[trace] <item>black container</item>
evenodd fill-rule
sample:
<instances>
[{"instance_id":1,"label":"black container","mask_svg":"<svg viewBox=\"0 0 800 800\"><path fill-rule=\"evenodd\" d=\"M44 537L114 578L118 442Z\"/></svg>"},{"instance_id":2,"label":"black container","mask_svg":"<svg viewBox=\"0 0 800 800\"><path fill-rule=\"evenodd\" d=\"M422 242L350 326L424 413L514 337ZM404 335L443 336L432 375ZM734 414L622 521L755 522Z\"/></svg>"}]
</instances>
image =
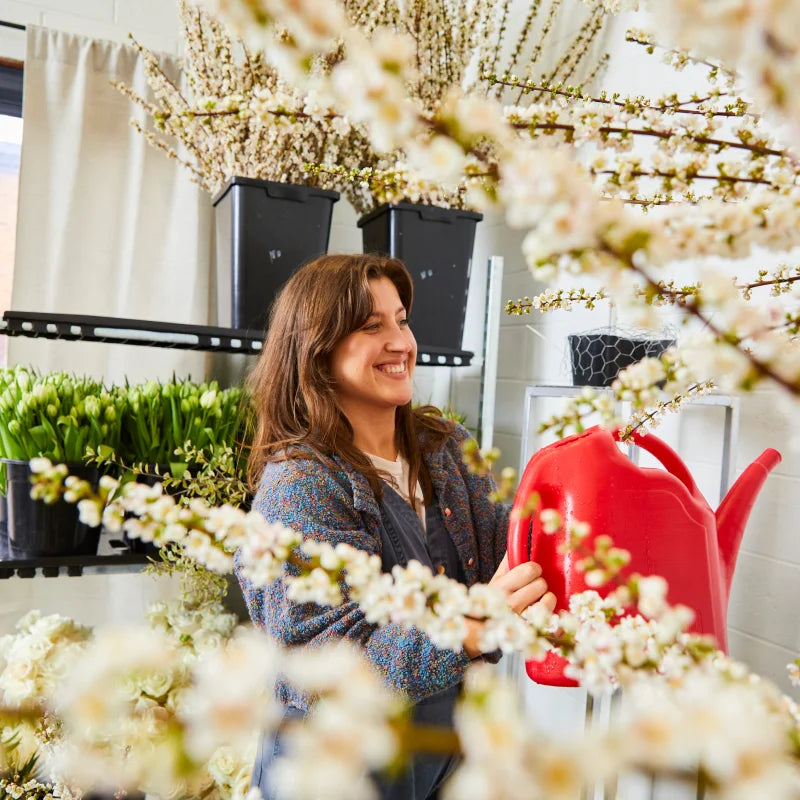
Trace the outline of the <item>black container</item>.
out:
<instances>
[{"instance_id":1,"label":"black container","mask_svg":"<svg viewBox=\"0 0 800 800\"><path fill-rule=\"evenodd\" d=\"M360 219L357 224L362 230L363 252L368 253L383 253L400 259L406 264L414 283L414 297L410 320L412 329L420 350L450 349L461 350L476 224L484 217L475 212L408 203L384 204Z\"/></svg>"},{"instance_id":2,"label":"black container","mask_svg":"<svg viewBox=\"0 0 800 800\"><path fill-rule=\"evenodd\" d=\"M269 308L278 290L297 269L306 262L326 253L330 231L333 205L339 198L338 192L303 186L233 176L214 198L216 236L218 325L238 329L264 330Z\"/></svg>"},{"instance_id":3,"label":"black container","mask_svg":"<svg viewBox=\"0 0 800 800\"><path fill-rule=\"evenodd\" d=\"M573 385L585 386L606 387L611 385L621 370L646 357L657 357L675 342L671 339L631 339L607 333L593 333L568 335L573 379Z\"/></svg>"},{"instance_id":4,"label":"black container","mask_svg":"<svg viewBox=\"0 0 800 800\"><path fill-rule=\"evenodd\" d=\"M69 555L96 555L101 527L92 528L80 522L77 505L60 500L52 504L30 498L31 483L30 478L31 474L28 461L5 460L7 488L7 519L9 550L12 557L22 558ZM96 487L98 479L97 467L80 463L67 464L70 474L89 481Z\"/></svg>"},{"instance_id":5,"label":"black container","mask_svg":"<svg viewBox=\"0 0 800 800\"><path fill-rule=\"evenodd\" d=\"M163 481L164 474L171 471L170 464L143 464L143 472L135 474L134 480L139 483L151 486ZM132 538L123 533L123 540L131 552L143 554L153 559L160 559L159 552L160 548L152 542L146 542L138 538ZM162 488L165 494L177 491L177 489ZM131 518L133 514L126 514L126 518Z\"/></svg>"}]
</instances>

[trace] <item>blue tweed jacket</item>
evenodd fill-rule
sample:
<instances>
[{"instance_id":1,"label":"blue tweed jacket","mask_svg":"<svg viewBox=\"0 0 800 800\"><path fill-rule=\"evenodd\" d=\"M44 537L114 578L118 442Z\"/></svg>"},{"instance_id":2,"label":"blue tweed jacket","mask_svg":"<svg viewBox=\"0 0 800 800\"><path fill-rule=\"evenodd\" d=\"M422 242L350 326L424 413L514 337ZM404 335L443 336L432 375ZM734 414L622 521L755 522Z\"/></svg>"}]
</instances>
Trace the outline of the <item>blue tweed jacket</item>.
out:
<instances>
[{"instance_id":1,"label":"blue tweed jacket","mask_svg":"<svg viewBox=\"0 0 800 800\"><path fill-rule=\"evenodd\" d=\"M357 604L349 602L333 609L310 603L298 604L288 599L282 579L265 588L254 587L240 573L239 577L253 622L285 646L319 645L342 637L358 643L389 685L416 701L460 681L468 661L466 654L437 648L423 632L391 624L380 627L367 622ZM272 463L266 465L253 506L272 522L279 522L309 537L331 543L345 542L374 554L381 555L380 514L378 503L366 479L341 459L333 459L339 469L333 469L311 458ZM442 447L425 458L444 521L458 552L468 585L489 581L505 553L509 508L487 499L494 486L491 478L470 474L461 457L461 445L470 435L459 425ZM277 692L280 702L306 710L310 698L281 682Z\"/></svg>"}]
</instances>

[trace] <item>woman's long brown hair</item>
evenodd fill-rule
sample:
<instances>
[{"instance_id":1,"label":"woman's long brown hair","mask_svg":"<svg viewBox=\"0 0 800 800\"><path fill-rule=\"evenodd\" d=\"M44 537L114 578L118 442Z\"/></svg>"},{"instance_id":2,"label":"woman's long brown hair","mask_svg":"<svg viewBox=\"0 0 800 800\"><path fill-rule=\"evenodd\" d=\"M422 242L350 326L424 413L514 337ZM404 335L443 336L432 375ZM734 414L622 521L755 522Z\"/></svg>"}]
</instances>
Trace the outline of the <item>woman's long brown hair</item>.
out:
<instances>
[{"instance_id":1,"label":"woman's long brown hair","mask_svg":"<svg viewBox=\"0 0 800 800\"><path fill-rule=\"evenodd\" d=\"M381 477L368 457L354 445L352 428L339 407L329 363L335 344L365 324L373 309L369 281L384 277L392 281L408 314L411 310L414 288L409 274L400 259L369 255L326 255L304 266L284 285L271 310L267 338L261 354L247 381L255 417L255 428L247 469L248 483L256 491L266 462L308 457L310 453L328 465L336 455L365 476L377 498L382 498ZM409 496L413 498L417 479L422 486L426 505L431 501L431 484L421 456L439 447L453 430L452 423L442 419L439 411L429 406L413 409L410 402L396 410L396 446L409 465Z\"/></svg>"}]
</instances>

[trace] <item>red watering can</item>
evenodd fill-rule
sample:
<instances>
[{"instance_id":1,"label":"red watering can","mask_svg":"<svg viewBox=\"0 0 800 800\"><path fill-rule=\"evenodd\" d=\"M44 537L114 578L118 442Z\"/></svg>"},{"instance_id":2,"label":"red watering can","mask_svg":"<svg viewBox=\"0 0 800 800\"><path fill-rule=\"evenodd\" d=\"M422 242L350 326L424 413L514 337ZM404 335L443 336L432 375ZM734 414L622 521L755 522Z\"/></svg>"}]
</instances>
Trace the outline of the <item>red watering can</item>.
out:
<instances>
[{"instance_id":1,"label":"red watering can","mask_svg":"<svg viewBox=\"0 0 800 800\"><path fill-rule=\"evenodd\" d=\"M540 564L549 589L557 597L557 610L568 607L569 596L587 590L585 575L575 566L584 556L573 552L558 553L568 524L573 520L590 523L591 533L585 542L593 550L592 537L608 534L616 546L630 551L631 561L622 574L662 575L668 581L668 603L688 605L696 614L691 631L713 635L722 651L727 651L726 615L732 577L745 525L758 493L770 471L782 460L775 449L767 449L740 476L714 513L698 489L685 464L667 444L653 435L632 434L633 443L652 454L667 470L638 467L619 450L617 434L598 426L540 449L529 461L517 491L509 528L508 551L510 567L532 560ZM526 665L530 679L546 685L573 686L577 683L563 675L565 660L552 652L542 661L529 661ZM555 534L543 534L536 510L528 516L519 516L532 492L539 493L541 509L554 508L561 514L563 529ZM612 587L604 587L597 591L608 594Z\"/></svg>"}]
</instances>

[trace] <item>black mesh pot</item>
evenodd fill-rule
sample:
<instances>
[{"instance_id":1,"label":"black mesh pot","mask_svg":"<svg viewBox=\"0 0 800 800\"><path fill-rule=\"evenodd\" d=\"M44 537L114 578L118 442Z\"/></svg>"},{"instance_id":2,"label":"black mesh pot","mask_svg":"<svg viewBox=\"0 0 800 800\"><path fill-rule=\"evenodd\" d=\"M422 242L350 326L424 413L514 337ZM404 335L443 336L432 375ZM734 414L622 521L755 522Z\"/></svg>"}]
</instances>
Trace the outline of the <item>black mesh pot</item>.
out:
<instances>
[{"instance_id":1,"label":"black mesh pot","mask_svg":"<svg viewBox=\"0 0 800 800\"><path fill-rule=\"evenodd\" d=\"M269 308L278 290L301 265L327 252L333 205L340 198L337 192L310 187L233 176L214 198L217 265L217 296L218 326L241 329L264 330Z\"/></svg>"},{"instance_id":2,"label":"black mesh pot","mask_svg":"<svg viewBox=\"0 0 800 800\"><path fill-rule=\"evenodd\" d=\"M52 504L48 504L41 500L33 500L30 496L30 470L28 461L4 460L7 485L7 524L10 556L17 558L24 558L69 555L96 555L98 546L100 526L92 528L80 522L77 505L60 500ZM97 486L98 474L96 467L80 463L68 463L69 474L82 478Z\"/></svg>"},{"instance_id":3,"label":"black mesh pot","mask_svg":"<svg viewBox=\"0 0 800 800\"><path fill-rule=\"evenodd\" d=\"M406 264L414 283L414 297L410 323L420 350L461 350L476 225L483 215L474 212L410 203L385 204L357 221L362 230L363 252L380 253L401 259Z\"/></svg>"},{"instance_id":4,"label":"black mesh pot","mask_svg":"<svg viewBox=\"0 0 800 800\"><path fill-rule=\"evenodd\" d=\"M671 339L631 339L607 333L593 333L568 335L570 351L573 385L606 387L611 385L620 371L646 357L657 357L675 342Z\"/></svg>"}]
</instances>

